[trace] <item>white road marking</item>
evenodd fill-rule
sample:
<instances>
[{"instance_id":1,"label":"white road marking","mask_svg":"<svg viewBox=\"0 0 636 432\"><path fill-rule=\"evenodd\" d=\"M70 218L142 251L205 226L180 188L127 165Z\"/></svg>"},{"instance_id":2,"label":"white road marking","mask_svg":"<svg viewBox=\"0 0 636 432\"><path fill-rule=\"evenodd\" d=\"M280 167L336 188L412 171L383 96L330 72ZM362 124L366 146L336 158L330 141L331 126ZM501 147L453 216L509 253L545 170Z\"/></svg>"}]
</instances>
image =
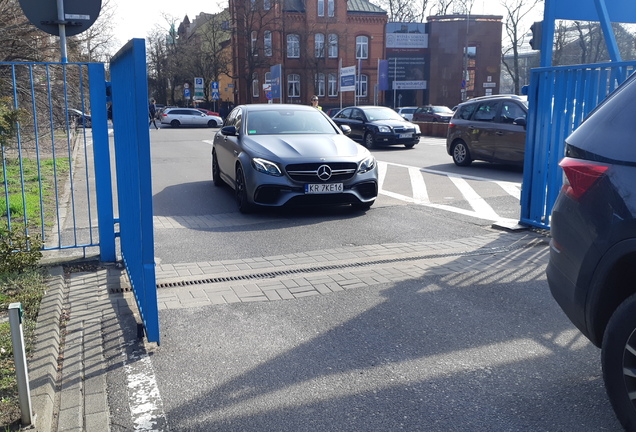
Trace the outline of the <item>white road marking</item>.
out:
<instances>
[{"instance_id":1,"label":"white road marking","mask_svg":"<svg viewBox=\"0 0 636 432\"><path fill-rule=\"evenodd\" d=\"M128 399L134 431L145 432L168 432L168 427L163 408L163 404L150 358L145 351L133 350L129 358L126 358L126 349L122 350L124 369L126 374Z\"/></svg>"},{"instance_id":2,"label":"white road marking","mask_svg":"<svg viewBox=\"0 0 636 432\"><path fill-rule=\"evenodd\" d=\"M514 220L500 217L494 210L468 183L466 179L493 183L498 185L503 191L520 200L520 191L521 185L518 183L501 181L481 177L458 175L442 171L419 168L401 164L378 161L379 183L379 193L386 196L406 202L425 206L496 222L518 222ZM445 176L449 178L472 208L472 210L464 209L443 204L431 203L424 180L419 172L425 172ZM407 169L409 173L413 196L407 196L382 189L388 166L391 165Z\"/></svg>"}]
</instances>

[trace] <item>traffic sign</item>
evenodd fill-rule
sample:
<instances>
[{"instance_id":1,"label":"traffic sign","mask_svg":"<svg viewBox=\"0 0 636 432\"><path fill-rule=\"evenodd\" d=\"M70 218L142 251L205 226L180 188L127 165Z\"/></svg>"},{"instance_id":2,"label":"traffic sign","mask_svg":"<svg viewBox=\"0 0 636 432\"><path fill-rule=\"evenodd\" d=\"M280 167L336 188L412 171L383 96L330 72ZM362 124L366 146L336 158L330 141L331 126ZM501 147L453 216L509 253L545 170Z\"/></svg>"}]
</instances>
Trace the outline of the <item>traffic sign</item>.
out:
<instances>
[{"instance_id":1,"label":"traffic sign","mask_svg":"<svg viewBox=\"0 0 636 432\"><path fill-rule=\"evenodd\" d=\"M189 88L185 88L184 91L184 97L187 99L191 98L190 97L190 90Z\"/></svg>"},{"instance_id":2,"label":"traffic sign","mask_svg":"<svg viewBox=\"0 0 636 432\"><path fill-rule=\"evenodd\" d=\"M219 95L219 82L217 81L212 81L210 84L211 92L211 96L212 100L217 100L220 98Z\"/></svg>"}]
</instances>

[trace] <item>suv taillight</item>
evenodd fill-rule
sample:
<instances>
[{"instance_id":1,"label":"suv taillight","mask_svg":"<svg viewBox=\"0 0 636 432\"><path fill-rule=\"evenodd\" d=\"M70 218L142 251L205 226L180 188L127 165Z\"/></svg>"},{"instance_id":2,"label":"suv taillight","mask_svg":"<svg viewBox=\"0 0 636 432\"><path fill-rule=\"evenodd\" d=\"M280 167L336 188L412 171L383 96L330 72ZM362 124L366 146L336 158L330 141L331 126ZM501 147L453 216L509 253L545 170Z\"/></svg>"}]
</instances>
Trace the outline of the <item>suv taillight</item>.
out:
<instances>
[{"instance_id":1,"label":"suv taillight","mask_svg":"<svg viewBox=\"0 0 636 432\"><path fill-rule=\"evenodd\" d=\"M609 166L604 164L565 157L558 165L564 170L564 178L562 192L577 200L581 198L601 177L603 177Z\"/></svg>"}]
</instances>

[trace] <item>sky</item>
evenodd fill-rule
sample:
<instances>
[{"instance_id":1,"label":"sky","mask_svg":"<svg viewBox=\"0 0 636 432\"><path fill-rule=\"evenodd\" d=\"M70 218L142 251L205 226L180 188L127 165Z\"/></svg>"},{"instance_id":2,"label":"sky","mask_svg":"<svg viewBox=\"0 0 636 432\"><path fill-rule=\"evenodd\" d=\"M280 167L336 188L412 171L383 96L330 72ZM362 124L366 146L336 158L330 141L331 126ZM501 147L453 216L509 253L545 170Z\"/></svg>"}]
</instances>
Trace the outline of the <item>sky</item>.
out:
<instances>
[{"instance_id":1,"label":"sky","mask_svg":"<svg viewBox=\"0 0 636 432\"><path fill-rule=\"evenodd\" d=\"M166 14L176 18L179 24L187 14L191 22L200 12L214 13L219 11L221 0L155 0L151 1L135 0L112 0L116 6L116 22L115 26L117 37L123 46L131 38L145 38L157 23L167 29L167 23L161 14ZM498 0L476 0L473 7L473 14L503 14L503 10ZM540 20L543 12L541 7L533 20Z\"/></svg>"}]
</instances>

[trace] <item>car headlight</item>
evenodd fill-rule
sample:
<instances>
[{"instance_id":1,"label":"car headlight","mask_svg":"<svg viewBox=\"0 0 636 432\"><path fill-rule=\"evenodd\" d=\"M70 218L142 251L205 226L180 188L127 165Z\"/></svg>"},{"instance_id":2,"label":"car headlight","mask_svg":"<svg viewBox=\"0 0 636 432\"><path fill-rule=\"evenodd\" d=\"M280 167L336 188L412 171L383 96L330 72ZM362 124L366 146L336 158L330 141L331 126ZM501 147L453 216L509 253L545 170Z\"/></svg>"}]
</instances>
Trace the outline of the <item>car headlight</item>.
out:
<instances>
[{"instance_id":1,"label":"car headlight","mask_svg":"<svg viewBox=\"0 0 636 432\"><path fill-rule=\"evenodd\" d=\"M387 126L378 126L378 131L381 133L389 133L391 132L391 128Z\"/></svg>"},{"instance_id":2,"label":"car headlight","mask_svg":"<svg viewBox=\"0 0 636 432\"><path fill-rule=\"evenodd\" d=\"M376 164L376 160L373 156L369 156L360 163L359 166L358 173L362 174L370 171L374 168Z\"/></svg>"},{"instance_id":3,"label":"car headlight","mask_svg":"<svg viewBox=\"0 0 636 432\"><path fill-rule=\"evenodd\" d=\"M278 165L270 161L264 159L258 158L252 158L252 165L254 169L262 173L274 176L281 176L283 175Z\"/></svg>"}]
</instances>

